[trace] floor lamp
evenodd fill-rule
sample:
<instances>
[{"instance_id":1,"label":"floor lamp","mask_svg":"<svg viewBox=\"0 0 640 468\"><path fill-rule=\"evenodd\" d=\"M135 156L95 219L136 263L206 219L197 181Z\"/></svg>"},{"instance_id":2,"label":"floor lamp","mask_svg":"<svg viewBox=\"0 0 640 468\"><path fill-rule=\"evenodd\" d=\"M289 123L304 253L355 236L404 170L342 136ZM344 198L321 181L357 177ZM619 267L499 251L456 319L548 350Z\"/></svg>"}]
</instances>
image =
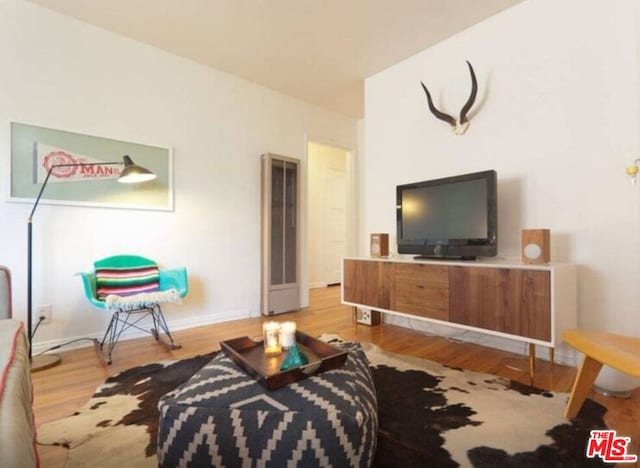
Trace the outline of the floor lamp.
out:
<instances>
[{"instance_id":1,"label":"floor lamp","mask_svg":"<svg viewBox=\"0 0 640 468\"><path fill-rule=\"evenodd\" d=\"M28 296L27 309L27 328L29 343L29 356L31 364L31 371L33 372L55 366L60 363L61 359L59 355L44 354L42 355L32 356L32 247L32 220L46 186L54 170L58 168L69 167L120 165L124 167L118 179L119 183L137 183L155 179L156 175L147 169L135 164L128 155L124 155L121 162L77 163L55 164L50 167L38 194L28 219L28 275L27 292Z\"/></svg>"}]
</instances>

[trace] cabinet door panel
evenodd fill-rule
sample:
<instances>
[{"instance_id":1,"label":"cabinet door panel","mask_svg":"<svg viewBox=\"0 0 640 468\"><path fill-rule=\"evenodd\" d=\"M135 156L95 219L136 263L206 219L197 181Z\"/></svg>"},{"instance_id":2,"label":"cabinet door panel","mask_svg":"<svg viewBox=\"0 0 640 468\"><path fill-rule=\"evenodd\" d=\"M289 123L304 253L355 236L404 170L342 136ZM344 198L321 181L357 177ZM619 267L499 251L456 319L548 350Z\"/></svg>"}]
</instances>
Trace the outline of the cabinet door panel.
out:
<instances>
[{"instance_id":1,"label":"cabinet door panel","mask_svg":"<svg viewBox=\"0 0 640 468\"><path fill-rule=\"evenodd\" d=\"M449 274L447 266L416 264L396 264L393 275L392 300L392 308L396 311L445 321L449 320Z\"/></svg>"},{"instance_id":2,"label":"cabinet door panel","mask_svg":"<svg viewBox=\"0 0 640 468\"><path fill-rule=\"evenodd\" d=\"M344 260L343 287L343 300L348 302L370 306L375 308L390 309L391 281L392 273L394 265L390 263L384 262L351 260Z\"/></svg>"},{"instance_id":3,"label":"cabinet door panel","mask_svg":"<svg viewBox=\"0 0 640 468\"><path fill-rule=\"evenodd\" d=\"M507 329L511 333L547 341L551 339L551 314L550 273L546 271L522 270L510 270L511 301L513 313L505 312L508 319L505 322Z\"/></svg>"},{"instance_id":4,"label":"cabinet door panel","mask_svg":"<svg viewBox=\"0 0 640 468\"><path fill-rule=\"evenodd\" d=\"M452 322L482 328L500 331L504 331L504 325L501 319L501 305L505 300L504 296L505 288L500 285L509 270L459 267L451 267L450 272L451 293L450 298L450 318Z\"/></svg>"},{"instance_id":5,"label":"cabinet door panel","mask_svg":"<svg viewBox=\"0 0 640 468\"><path fill-rule=\"evenodd\" d=\"M546 341L550 340L551 331L550 300L550 275L548 271L495 268L451 267L450 272L451 287L450 306L450 318L452 322Z\"/></svg>"}]
</instances>

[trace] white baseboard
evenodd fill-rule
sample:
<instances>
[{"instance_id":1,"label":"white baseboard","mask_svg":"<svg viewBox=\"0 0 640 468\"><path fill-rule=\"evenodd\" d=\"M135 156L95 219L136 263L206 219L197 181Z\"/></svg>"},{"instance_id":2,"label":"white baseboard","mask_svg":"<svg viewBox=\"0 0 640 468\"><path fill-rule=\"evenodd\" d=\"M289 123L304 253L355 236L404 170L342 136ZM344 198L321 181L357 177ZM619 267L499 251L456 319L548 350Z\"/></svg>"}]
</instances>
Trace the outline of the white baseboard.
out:
<instances>
[{"instance_id":1,"label":"white baseboard","mask_svg":"<svg viewBox=\"0 0 640 468\"><path fill-rule=\"evenodd\" d=\"M324 288L328 286L328 283L323 281L319 281L321 282L317 282L309 283L309 288L312 289L320 288Z\"/></svg>"},{"instance_id":2,"label":"white baseboard","mask_svg":"<svg viewBox=\"0 0 640 468\"><path fill-rule=\"evenodd\" d=\"M451 340L471 343L494 348L518 354L524 355L528 357L528 347L526 343L495 336L433 323L415 319L387 314L383 314L384 322L410 329L427 334L440 336ZM578 361L578 357L575 350L563 344L555 348L554 357L554 362L560 364L576 367ZM540 346L536 347L536 358L549 361L550 357L546 348Z\"/></svg>"},{"instance_id":3,"label":"white baseboard","mask_svg":"<svg viewBox=\"0 0 640 468\"><path fill-rule=\"evenodd\" d=\"M192 317L183 319L169 319L165 316L169 329L172 333L179 330L188 329L208 325L243 319L251 317L250 312L244 309L232 310L217 314L210 314L203 316ZM54 347L63 345L65 346L51 351L53 352L63 352L68 350L88 347L94 344L88 340L83 340L83 338L102 340L106 329L104 330L87 334L87 335L38 342L34 342L32 346L33 354L35 355ZM127 340L150 336L149 334L134 328L130 328L121 334L120 340ZM69 341L82 340L77 342L66 345Z\"/></svg>"}]
</instances>

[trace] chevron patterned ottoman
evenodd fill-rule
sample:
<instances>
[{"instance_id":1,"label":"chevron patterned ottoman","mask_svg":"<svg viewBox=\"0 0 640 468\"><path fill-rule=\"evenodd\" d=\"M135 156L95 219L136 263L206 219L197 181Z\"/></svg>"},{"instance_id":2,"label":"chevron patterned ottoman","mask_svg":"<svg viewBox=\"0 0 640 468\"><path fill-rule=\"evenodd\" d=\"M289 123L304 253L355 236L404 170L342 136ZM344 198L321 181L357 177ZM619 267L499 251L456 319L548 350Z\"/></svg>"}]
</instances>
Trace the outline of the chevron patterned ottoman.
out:
<instances>
[{"instance_id":1,"label":"chevron patterned ottoman","mask_svg":"<svg viewBox=\"0 0 640 468\"><path fill-rule=\"evenodd\" d=\"M159 403L158 457L160 467L203 467L207 466L244 467L366 467L372 464L377 442L377 400L367 359L358 343L342 343L349 353L344 365L340 368L325 372L276 390L268 391L247 374L224 354L220 353L187 382L162 398Z\"/></svg>"}]
</instances>

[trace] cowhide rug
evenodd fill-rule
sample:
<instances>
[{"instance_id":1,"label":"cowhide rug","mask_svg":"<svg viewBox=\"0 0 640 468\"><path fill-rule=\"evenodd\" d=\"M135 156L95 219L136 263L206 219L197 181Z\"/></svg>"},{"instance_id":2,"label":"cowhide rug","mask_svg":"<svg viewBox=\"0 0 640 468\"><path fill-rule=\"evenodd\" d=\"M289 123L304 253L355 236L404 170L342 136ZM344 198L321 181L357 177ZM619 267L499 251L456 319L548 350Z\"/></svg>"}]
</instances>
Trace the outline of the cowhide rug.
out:
<instances>
[{"instance_id":1,"label":"cowhide rug","mask_svg":"<svg viewBox=\"0 0 640 468\"><path fill-rule=\"evenodd\" d=\"M379 430L375 466L384 467L432 466L437 467L471 466L484 467L571 467L600 466L600 459L586 459L585 449L590 429L606 427L602 419L606 408L588 399L576 420L568 421L562 417L568 394L547 392L490 375L446 367L430 361L388 353L371 344L362 344L371 364L379 404ZM40 444L59 444L69 448L67 467L135 467L156 466L157 403L160 396L183 383L211 358L212 354L170 363L159 363L133 368L108 379L83 408L69 417L40 426L38 436Z\"/></svg>"}]
</instances>

